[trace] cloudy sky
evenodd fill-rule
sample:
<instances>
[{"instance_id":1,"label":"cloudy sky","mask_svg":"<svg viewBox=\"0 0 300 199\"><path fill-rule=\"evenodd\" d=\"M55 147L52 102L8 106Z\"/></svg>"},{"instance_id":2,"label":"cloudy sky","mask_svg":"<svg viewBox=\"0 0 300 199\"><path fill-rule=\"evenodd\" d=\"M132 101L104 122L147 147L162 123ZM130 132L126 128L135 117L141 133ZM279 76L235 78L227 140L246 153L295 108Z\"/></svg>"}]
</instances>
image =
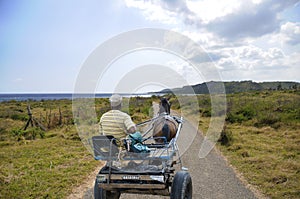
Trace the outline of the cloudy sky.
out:
<instances>
[{"instance_id":1,"label":"cloudy sky","mask_svg":"<svg viewBox=\"0 0 300 199\"><path fill-rule=\"evenodd\" d=\"M274 81L300 81L300 1L294 0L223 0L189 0L185 1L167 0L155 1L123 0L108 1L92 0L83 1L79 0L1 0L0 5L0 93L30 92L72 92L82 65L89 56L100 44L121 33L141 28L160 28L175 31L188 37L199 44L209 55L214 62L220 73L221 79L227 81L235 80ZM155 56L161 64L173 63L174 69L190 78L188 82L193 83L201 83L202 79L193 76L193 70L177 59L171 56L166 56L160 60L157 52ZM128 62L125 57L122 63L116 63L114 71L129 72L125 69ZM97 92L111 92L114 85L105 83ZM134 64L146 65L151 63L151 59L142 64L141 59ZM114 82L118 81L117 77Z\"/></svg>"}]
</instances>

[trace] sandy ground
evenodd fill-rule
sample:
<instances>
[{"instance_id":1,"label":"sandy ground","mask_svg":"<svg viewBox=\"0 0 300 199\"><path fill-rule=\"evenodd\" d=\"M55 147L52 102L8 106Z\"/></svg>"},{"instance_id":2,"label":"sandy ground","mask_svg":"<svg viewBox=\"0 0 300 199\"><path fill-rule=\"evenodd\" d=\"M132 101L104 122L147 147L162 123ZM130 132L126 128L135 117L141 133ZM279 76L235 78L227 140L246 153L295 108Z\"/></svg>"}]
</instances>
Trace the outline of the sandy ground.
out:
<instances>
[{"instance_id":1,"label":"sandy ground","mask_svg":"<svg viewBox=\"0 0 300 199\"><path fill-rule=\"evenodd\" d=\"M96 176L103 165L99 161L99 166L91 173L89 175L85 181L79 186L73 189L71 194L66 198L68 199L80 199L84 198L89 199L94 198L93 195L93 190L95 179Z\"/></svg>"}]
</instances>

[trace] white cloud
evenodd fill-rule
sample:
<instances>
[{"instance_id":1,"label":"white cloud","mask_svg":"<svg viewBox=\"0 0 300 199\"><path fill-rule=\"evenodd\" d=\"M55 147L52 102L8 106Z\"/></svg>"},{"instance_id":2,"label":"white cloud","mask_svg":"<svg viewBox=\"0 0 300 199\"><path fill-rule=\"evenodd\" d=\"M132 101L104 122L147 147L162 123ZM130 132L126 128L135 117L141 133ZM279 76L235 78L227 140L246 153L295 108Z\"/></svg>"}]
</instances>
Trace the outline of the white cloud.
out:
<instances>
[{"instance_id":1,"label":"white cloud","mask_svg":"<svg viewBox=\"0 0 300 199\"><path fill-rule=\"evenodd\" d=\"M221 0L212 0L194 1L188 0L187 2L186 0L187 6L192 12L196 14L198 18L202 20L206 24L216 19L217 18L225 16L232 13L238 9L241 1L235 0L219 1Z\"/></svg>"},{"instance_id":2,"label":"white cloud","mask_svg":"<svg viewBox=\"0 0 300 199\"><path fill-rule=\"evenodd\" d=\"M235 11L228 14L222 17L218 18L207 25L207 29L214 32L219 36L225 38L230 41L239 40L249 38L257 38L267 34L273 33L279 30L281 20L278 16L278 14L295 3L297 1L278 1L280 0L272 1L266 0L259 3L254 3L248 0L242 3Z\"/></svg>"},{"instance_id":3,"label":"white cloud","mask_svg":"<svg viewBox=\"0 0 300 199\"><path fill-rule=\"evenodd\" d=\"M178 60L174 61L169 61L165 64L170 67L171 67L179 74L180 74L183 79L190 85L196 84L202 81L203 81L203 77L201 76L201 72L199 71L188 63L183 61ZM171 76L170 78L172 78Z\"/></svg>"},{"instance_id":4,"label":"white cloud","mask_svg":"<svg viewBox=\"0 0 300 199\"><path fill-rule=\"evenodd\" d=\"M251 1L255 4L259 4L263 1L261 0L253 0Z\"/></svg>"},{"instance_id":5,"label":"white cloud","mask_svg":"<svg viewBox=\"0 0 300 199\"><path fill-rule=\"evenodd\" d=\"M211 32L209 32L204 29L203 29L199 31L191 31L185 30L181 32L184 35L188 37L199 44L201 46L204 48L209 48L215 46L217 46L224 43L225 42L221 39L217 37Z\"/></svg>"},{"instance_id":6,"label":"white cloud","mask_svg":"<svg viewBox=\"0 0 300 199\"><path fill-rule=\"evenodd\" d=\"M279 43L279 44L283 46L284 45L292 46L294 47L300 44L300 24L298 21L297 23L293 22L285 22L287 23L283 23L280 27L280 31L270 36L268 41L271 45L275 45Z\"/></svg>"},{"instance_id":7,"label":"white cloud","mask_svg":"<svg viewBox=\"0 0 300 199\"><path fill-rule=\"evenodd\" d=\"M271 63L268 62L263 63L259 61L256 63L254 65L251 69L243 70L237 67L229 70L221 70L221 75L222 73L223 80L248 80L250 79L256 81L267 81L265 80L272 81L299 81L299 69L296 67L291 67L295 65L299 65L300 61L300 53L294 53L294 54L275 60ZM266 63L270 65L265 66ZM248 64L250 63L245 62Z\"/></svg>"},{"instance_id":8,"label":"white cloud","mask_svg":"<svg viewBox=\"0 0 300 199\"><path fill-rule=\"evenodd\" d=\"M257 70L276 70L282 67L288 67L290 57L285 55L281 49L277 48L271 48L264 50L255 46L241 46L243 47L234 48L222 49L222 55L227 54L227 57L222 56L222 58L216 62L220 69L224 71L242 70L246 71Z\"/></svg>"},{"instance_id":9,"label":"white cloud","mask_svg":"<svg viewBox=\"0 0 300 199\"><path fill-rule=\"evenodd\" d=\"M280 30L281 32L281 36L283 40L287 43L291 45L296 45L300 43L300 23L296 23L288 22L282 25Z\"/></svg>"},{"instance_id":10,"label":"white cloud","mask_svg":"<svg viewBox=\"0 0 300 199\"><path fill-rule=\"evenodd\" d=\"M198 29L205 29L221 37L232 41L238 39L242 39L250 37L259 37L263 35L271 33L279 29L280 20L277 14L285 9L295 4L298 0L288 0L284 1L280 0L246 0L242 1L234 0L223 1L215 0L210 0L194 1L190 0L184 1L177 0L171 1L158 0L154 1L126 0L126 5L129 7L137 8L141 10L147 19L152 20L156 20L166 24L182 24L194 26Z\"/></svg>"},{"instance_id":11,"label":"white cloud","mask_svg":"<svg viewBox=\"0 0 300 199\"><path fill-rule=\"evenodd\" d=\"M143 1L129 0L125 0L126 6L132 8L136 8L142 10L144 16L147 20L154 21L158 21L162 22L166 24L177 24L177 18L176 13L166 10L159 5L155 4L150 1Z\"/></svg>"},{"instance_id":12,"label":"white cloud","mask_svg":"<svg viewBox=\"0 0 300 199\"><path fill-rule=\"evenodd\" d=\"M295 78L295 75L285 71L289 69L299 74L299 70L300 58L295 57L300 53L285 55L284 51L290 52L288 46L297 46L300 42L300 24L283 19L281 13L296 4L299 0L245 0L241 1L235 0L222 1L216 0L190 0L182 1L176 0L172 1L160 0L139 1L127 0L127 6L141 9L144 15L150 20L157 20L164 24L173 24L176 31L180 32L195 41L207 50L225 77L253 79L259 79L260 74L262 78L271 79L278 76L279 79L288 79L288 75ZM280 78L280 75L285 76L285 78ZM263 71L272 71L272 72L266 73ZM293 80L299 79L299 76Z\"/></svg>"}]
</instances>

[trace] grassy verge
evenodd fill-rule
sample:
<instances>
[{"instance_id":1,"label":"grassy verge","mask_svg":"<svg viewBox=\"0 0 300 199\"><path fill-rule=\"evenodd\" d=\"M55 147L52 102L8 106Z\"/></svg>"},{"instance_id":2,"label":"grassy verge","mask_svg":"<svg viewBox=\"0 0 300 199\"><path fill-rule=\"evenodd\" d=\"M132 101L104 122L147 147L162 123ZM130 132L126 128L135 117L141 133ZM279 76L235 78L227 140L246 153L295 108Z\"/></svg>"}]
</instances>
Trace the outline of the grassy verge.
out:
<instances>
[{"instance_id":1,"label":"grassy verge","mask_svg":"<svg viewBox=\"0 0 300 199\"><path fill-rule=\"evenodd\" d=\"M94 169L98 162L93 160L91 155L87 153L87 152L80 141L76 140L65 139L61 137L52 137L50 138L30 141L25 144L7 146L1 148L0 156L1 158L1 198L62 198L68 194L74 187L79 185L82 180Z\"/></svg>"},{"instance_id":2,"label":"grassy verge","mask_svg":"<svg viewBox=\"0 0 300 199\"><path fill-rule=\"evenodd\" d=\"M270 127L264 127L260 128L238 125L227 125L227 133L230 132L231 136L231 144L227 145L218 144L218 147L229 160L231 164L239 170L249 183L253 185L263 192L266 195L272 198L296 198L300 196L299 188L300 184L299 182L300 176L299 170L300 166L299 155L300 147L299 130L291 128L284 127L276 130Z\"/></svg>"},{"instance_id":3,"label":"grassy verge","mask_svg":"<svg viewBox=\"0 0 300 199\"><path fill-rule=\"evenodd\" d=\"M0 198L63 198L69 195L74 187L79 186L86 177L101 163L93 159L93 157L83 145L79 137L75 127L72 112L72 101L68 100L48 100L44 101L29 101L34 118L38 120L47 129L46 133L37 127L29 126L27 130L23 130L28 119L27 110L27 106L28 102L23 102L13 101L0 103ZM128 107L126 111L133 115L134 122L138 122L149 118L148 111L152 104L152 99L136 98L131 98L128 103ZM103 113L109 110L109 103L107 99L96 99L95 104L95 109L98 117L92 121L85 121L92 130Z\"/></svg>"},{"instance_id":4,"label":"grassy verge","mask_svg":"<svg viewBox=\"0 0 300 199\"><path fill-rule=\"evenodd\" d=\"M265 195L272 198L300 198L300 193L299 189L300 185L300 122L300 91L265 91L263 92L258 92L240 93L227 95L227 110L225 126L218 143L217 147L228 160L244 177L249 183L258 189ZM181 108L188 111L191 118L200 116L199 128L205 134L208 128L211 117L210 100L210 95L198 95L199 110L195 111L195 107L189 107L188 99L180 106L175 102L174 107Z\"/></svg>"}]
</instances>

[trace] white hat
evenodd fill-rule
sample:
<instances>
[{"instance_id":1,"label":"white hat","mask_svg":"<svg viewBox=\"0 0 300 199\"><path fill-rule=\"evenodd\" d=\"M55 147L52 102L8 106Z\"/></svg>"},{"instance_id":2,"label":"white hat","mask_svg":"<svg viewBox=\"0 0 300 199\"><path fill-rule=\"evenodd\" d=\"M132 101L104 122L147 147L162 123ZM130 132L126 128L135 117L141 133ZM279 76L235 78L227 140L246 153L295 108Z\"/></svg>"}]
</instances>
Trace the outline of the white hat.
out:
<instances>
[{"instance_id":1,"label":"white hat","mask_svg":"<svg viewBox=\"0 0 300 199\"><path fill-rule=\"evenodd\" d=\"M121 104L122 100L122 96L121 96L118 94L113 94L109 99L110 102L112 107L115 107Z\"/></svg>"}]
</instances>

